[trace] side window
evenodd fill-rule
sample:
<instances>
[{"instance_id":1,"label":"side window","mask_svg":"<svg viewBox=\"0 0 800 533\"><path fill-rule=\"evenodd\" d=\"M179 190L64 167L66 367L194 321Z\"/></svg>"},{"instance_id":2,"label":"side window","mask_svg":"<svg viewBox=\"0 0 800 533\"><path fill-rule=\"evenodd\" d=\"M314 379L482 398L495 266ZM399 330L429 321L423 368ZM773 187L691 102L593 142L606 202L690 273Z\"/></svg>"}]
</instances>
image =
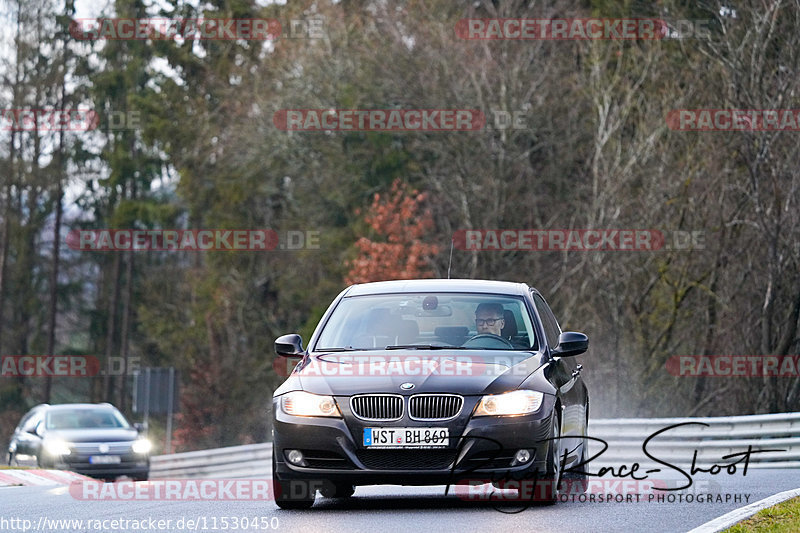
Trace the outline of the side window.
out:
<instances>
[{"instance_id":1,"label":"side window","mask_svg":"<svg viewBox=\"0 0 800 533\"><path fill-rule=\"evenodd\" d=\"M548 344L551 348L555 348L557 346L559 337L561 332L560 328L551 310L542 297L534 293L533 298L539 315L540 315L547 338Z\"/></svg>"}]
</instances>

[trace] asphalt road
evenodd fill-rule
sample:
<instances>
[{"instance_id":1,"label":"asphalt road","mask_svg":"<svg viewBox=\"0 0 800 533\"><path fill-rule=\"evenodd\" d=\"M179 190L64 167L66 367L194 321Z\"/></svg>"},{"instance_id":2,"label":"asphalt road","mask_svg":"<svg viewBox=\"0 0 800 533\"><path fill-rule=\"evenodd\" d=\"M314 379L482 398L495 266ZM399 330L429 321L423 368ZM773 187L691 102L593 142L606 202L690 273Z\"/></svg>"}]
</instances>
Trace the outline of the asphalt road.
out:
<instances>
[{"instance_id":1,"label":"asphalt road","mask_svg":"<svg viewBox=\"0 0 800 533\"><path fill-rule=\"evenodd\" d=\"M273 502L237 501L89 501L74 499L67 486L49 487L12 487L0 489L0 531L22 531L27 519L30 530L80 532L109 531L218 531L354 532L375 533L392 532L439 533L539 531L577 532L686 531L737 508L779 492L800 486L798 471L789 469L763 470L749 470L748 475L695 476L697 494L731 495L728 502L647 502L644 498L638 503L561 502L553 506L533 507L520 511L518 505L466 501L454 495L444 496L444 487L415 487L381 486L360 487L351 499L326 499L318 497L313 508L307 511L287 511L278 509ZM248 528L234 528L233 517L248 518ZM139 524L113 524L114 519L141 520ZM83 524L56 523L52 520L84 520ZM86 520L107 521L99 528ZM197 520L193 528L188 528L187 520ZM739 495L740 501L735 503L733 495ZM222 519L227 518L227 529Z\"/></svg>"}]
</instances>

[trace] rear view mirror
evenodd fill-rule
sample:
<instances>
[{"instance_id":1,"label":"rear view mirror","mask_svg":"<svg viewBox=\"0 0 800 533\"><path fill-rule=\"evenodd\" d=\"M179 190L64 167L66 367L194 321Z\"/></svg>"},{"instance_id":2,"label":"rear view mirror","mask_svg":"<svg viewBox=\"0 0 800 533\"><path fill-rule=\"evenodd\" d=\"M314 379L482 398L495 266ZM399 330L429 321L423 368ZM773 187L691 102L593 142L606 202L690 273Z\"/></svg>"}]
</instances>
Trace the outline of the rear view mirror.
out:
<instances>
[{"instance_id":1,"label":"rear view mirror","mask_svg":"<svg viewBox=\"0 0 800 533\"><path fill-rule=\"evenodd\" d=\"M559 343L552 352L552 355L558 357L566 357L575 356L585 352L588 348L588 338L585 334L577 332L563 332L559 337Z\"/></svg>"},{"instance_id":2,"label":"rear view mirror","mask_svg":"<svg viewBox=\"0 0 800 533\"><path fill-rule=\"evenodd\" d=\"M292 333L294 334L290 334L284 335L275 340L274 347L275 351L279 356L288 357L301 357L305 354L302 345L302 339L300 335Z\"/></svg>"},{"instance_id":3,"label":"rear view mirror","mask_svg":"<svg viewBox=\"0 0 800 533\"><path fill-rule=\"evenodd\" d=\"M417 309L414 315L417 317L448 317L453 315L452 306L445 304L441 305L438 305L434 308L428 307L424 307L421 309Z\"/></svg>"}]
</instances>

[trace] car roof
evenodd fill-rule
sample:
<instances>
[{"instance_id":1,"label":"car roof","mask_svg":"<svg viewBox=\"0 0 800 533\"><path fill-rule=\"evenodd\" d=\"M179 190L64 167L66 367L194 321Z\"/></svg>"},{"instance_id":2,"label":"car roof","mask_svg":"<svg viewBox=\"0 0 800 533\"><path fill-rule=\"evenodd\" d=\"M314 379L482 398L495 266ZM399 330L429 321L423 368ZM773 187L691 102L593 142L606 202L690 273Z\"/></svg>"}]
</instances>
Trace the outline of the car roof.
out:
<instances>
[{"instance_id":1,"label":"car roof","mask_svg":"<svg viewBox=\"0 0 800 533\"><path fill-rule=\"evenodd\" d=\"M514 295L519 296L527 294L529 286L524 283L501 281L465 279L416 279L412 280L400 280L376 282L353 285L345 293L345 297L380 294L427 292L458 292Z\"/></svg>"},{"instance_id":2,"label":"car roof","mask_svg":"<svg viewBox=\"0 0 800 533\"><path fill-rule=\"evenodd\" d=\"M95 404L85 403L73 403L71 404L63 404L51 405L47 406L47 410L67 410L65 409L74 410L85 410L102 408L111 409L116 409L113 405L106 403L99 403Z\"/></svg>"}]
</instances>

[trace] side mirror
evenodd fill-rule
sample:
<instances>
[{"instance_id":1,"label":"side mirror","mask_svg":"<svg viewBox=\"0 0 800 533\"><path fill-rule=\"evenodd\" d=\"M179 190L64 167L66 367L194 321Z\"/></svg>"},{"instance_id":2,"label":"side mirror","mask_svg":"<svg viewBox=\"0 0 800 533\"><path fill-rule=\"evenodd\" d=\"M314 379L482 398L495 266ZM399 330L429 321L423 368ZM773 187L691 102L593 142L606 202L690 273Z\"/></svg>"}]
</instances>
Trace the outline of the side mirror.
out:
<instances>
[{"instance_id":1,"label":"side mirror","mask_svg":"<svg viewBox=\"0 0 800 533\"><path fill-rule=\"evenodd\" d=\"M280 356L287 357L301 357L305 354L302 345L302 339L300 335L292 333L294 334L290 334L284 335L276 339L274 345L275 352Z\"/></svg>"},{"instance_id":2,"label":"side mirror","mask_svg":"<svg viewBox=\"0 0 800 533\"><path fill-rule=\"evenodd\" d=\"M559 344L551 352L553 356L560 357L566 357L575 356L584 353L588 348L588 338L585 334L577 332L563 332L559 338Z\"/></svg>"},{"instance_id":3,"label":"side mirror","mask_svg":"<svg viewBox=\"0 0 800 533\"><path fill-rule=\"evenodd\" d=\"M136 429L138 433L146 433L147 431L147 427L145 424L141 423L134 423L133 425L134 429Z\"/></svg>"}]
</instances>

